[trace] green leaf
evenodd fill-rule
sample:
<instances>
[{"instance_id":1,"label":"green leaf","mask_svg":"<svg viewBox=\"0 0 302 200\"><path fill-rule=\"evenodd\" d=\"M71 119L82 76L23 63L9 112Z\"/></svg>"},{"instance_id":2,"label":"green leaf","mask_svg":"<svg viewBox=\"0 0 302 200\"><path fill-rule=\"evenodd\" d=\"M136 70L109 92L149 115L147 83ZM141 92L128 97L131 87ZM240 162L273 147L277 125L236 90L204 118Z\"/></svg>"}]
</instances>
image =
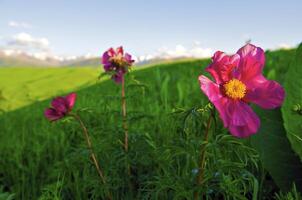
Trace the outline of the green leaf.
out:
<instances>
[{"instance_id":1,"label":"green leaf","mask_svg":"<svg viewBox=\"0 0 302 200\"><path fill-rule=\"evenodd\" d=\"M261 121L261 125L260 129L258 133L251 137L251 142L253 147L259 152L261 160L263 164L265 169L269 172L272 177L277 185L284 191L290 191L294 181L300 190L302 190L302 164L299 158L291 148L291 146L286 136L286 133L284 128L280 109L270 110L263 110L259 108L255 108L256 111Z\"/></svg>"},{"instance_id":2,"label":"green leaf","mask_svg":"<svg viewBox=\"0 0 302 200\"><path fill-rule=\"evenodd\" d=\"M288 139L291 143L293 149L300 157L302 160L302 116L299 110L299 106L300 108L302 104L302 42L296 52L295 60L291 63L290 68L286 76L285 81L284 88L285 86L286 96L285 101L282 108L282 115L284 120L284 124L287 134ZM297 107L298 109L293 109Z\"/></svg>"}]
</instances>

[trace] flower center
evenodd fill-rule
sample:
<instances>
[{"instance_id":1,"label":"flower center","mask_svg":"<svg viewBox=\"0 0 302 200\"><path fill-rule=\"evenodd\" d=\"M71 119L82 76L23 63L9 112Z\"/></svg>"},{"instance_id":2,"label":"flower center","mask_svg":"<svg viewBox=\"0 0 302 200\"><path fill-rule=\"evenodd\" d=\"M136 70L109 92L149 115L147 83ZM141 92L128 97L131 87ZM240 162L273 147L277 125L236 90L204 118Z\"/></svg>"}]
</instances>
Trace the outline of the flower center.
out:
<instances>
[{"instance_id":1,"label":"flower center","mask_svg":"<svg viewBox=\"0 0 302 200\"><path fill-rule=\"evenodd\" d=\"M241 99L245 96L246 92L246 88L245 84L241 82L242 81L235 79L233 79L227 82L227 83L223 85L225 93L227 96L233 99Z\"/></svg>"},{"instance_id":2,"label":"flower center","mask_svg":"<svg viewBox=\"0 0 302 200\"><path fill-rule=\"evenodd\" d=\"M128 64L126 60L124 59L122 55L119 55L115 56L111 58L110 57L110 61L112 62L112 64L118 67L123 67L128 66Z\"/></svg>"}]
</instances>

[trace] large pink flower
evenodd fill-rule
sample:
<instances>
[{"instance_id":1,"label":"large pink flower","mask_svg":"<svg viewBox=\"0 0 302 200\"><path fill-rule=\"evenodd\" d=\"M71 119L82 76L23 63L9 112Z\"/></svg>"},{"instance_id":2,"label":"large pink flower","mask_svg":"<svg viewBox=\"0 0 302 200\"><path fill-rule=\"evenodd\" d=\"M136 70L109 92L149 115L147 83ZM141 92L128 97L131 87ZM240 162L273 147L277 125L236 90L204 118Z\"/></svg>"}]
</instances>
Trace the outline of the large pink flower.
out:
<instances>
[{"instance_id":1,"label":"large pink flower","mask_svg":"<svg viewBox=\"0 0 302 200\"><path fill-rule=\"evenodd\" d=\"M212 63L205 69L214 77L215 83L203 75L199 76L199 80L201 89L208 97L218 111L225 127L228 128L232 135L239 137L246 137L256 133L260 125L260 120L247 103L254 103L265 109L272 109L281 106L284 99L285 94L284 90L277 82L268 80L262 75L265 59L264 51L262 49L251 44L248 44L238 50L236 54L229 56L222 52L217 51L212 58Z\"/></svg>"},{"instance_id":2,"label":"large pink flower","mask_svg":"<svg viewBox=\"0 0 302 200\"><path fill-rule=\"evenodd\" d=\"M130 66L133 64L134 60L133 60L131 55L127 53L124 54L124 52L123 47L119 47L115 50L112 48L111 48L105 52L104 53L101 61L104 67L105 72L108 72L113 73L112 78L112 79L116 81L114 82L121 83L123 77L125 73L127 73Z\"/></svg>"},{"instance_id":3,"label":"large pink flower","mask_svg":"<svg viewBox=\"0 0 302 200\"><path fill-rule=\"evenodd\" d=\"M73 107L75 103L76 97L76 93L72 93L64 97L57 97L51 101L51 107L46 109L44 113L45 117L50 121L55 121L60 119L64 117L69 114Z\"/></svg>"}]
</instances>

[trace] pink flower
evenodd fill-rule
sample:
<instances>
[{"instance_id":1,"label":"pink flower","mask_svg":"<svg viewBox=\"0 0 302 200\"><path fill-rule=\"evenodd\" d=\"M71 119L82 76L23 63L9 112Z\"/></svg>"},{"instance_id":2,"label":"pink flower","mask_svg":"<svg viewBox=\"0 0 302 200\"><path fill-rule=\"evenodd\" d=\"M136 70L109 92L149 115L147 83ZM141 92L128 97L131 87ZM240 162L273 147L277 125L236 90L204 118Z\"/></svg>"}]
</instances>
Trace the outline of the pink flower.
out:
<instances>
[{"instance_id":1,"label":"pink flower","mask_svg":"<svg viewBox=\"0 0 302 200\"><path fill-rule=\"evenodd\" d=\"M46 109L44 113L45 117L50 121L55 121L60 119L64 117L69 114L69 113L72 109L75 103L76 97L76 93L72 93L64 97L56 97L56 98L52 100L51 105L52 107Z\"/></svg>"},{"instance_id":2,"label":"pink flower","mask_svg":"<svg viewBox=\"0 0 302 200\"><path fill-rule=\"evenodd\" d=\"M199 78L201 89L213 104L218 111L225 127L228 128L232 135L239 137L246 137L256 133L260 125L260 120L248 104L250 103L254 103L265 109L272 109L281 106L284 99L285 94L284 90L277 82L268 80L262 75L265 59L264 51L262 49L251 44L248 44L238 50L236 54L229 56L222 52L217 51L212 58L212 63L205 70L210 73L215 80L215 83L210 80L205 76L201 75Z\"/></svg>"},{"instance_id":3,"label":"pink flower","mask_svg":"<svg viewBox=\"0 0 302 200\"><path fill-rule=\"evenodd\" d=\"M127 53L124 54L123 47L121 47L123 46L119 47L115 50L112 48L111 48L104 53L101 61L104 67L105 72L113 73L112 78L112 79L116 81L114 82L121 83L123 77L125 73L127 73L130 66L133 64L134 60L133 60L131 55Z\"/></svg>"}]
</instances>

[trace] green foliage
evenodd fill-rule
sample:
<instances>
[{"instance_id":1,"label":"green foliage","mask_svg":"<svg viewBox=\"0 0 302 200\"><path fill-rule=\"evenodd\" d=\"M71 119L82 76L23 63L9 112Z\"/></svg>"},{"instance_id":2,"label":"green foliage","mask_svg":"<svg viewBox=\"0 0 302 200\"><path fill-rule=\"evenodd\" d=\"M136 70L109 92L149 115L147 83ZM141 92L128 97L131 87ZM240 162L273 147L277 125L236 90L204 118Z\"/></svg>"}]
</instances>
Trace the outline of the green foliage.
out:
<instances>
[{"instance_id":1,"label":"green foliage","mask_svg":"<svg viewBox=\"0 0 302 200\"><path fill-rule=\"evenodd\" d=\"M298 192L295 185L294 185L292 189L292 190L287 193L281 192L277 194L276 193L275 199L278 200L302 200L302 196L301 193Z\"/></svg>"},{"instance_id":2,"label":"green foliage","mask_svg":"<svg viewBox=\"0 0 302 200\"><path fill-rule=\"evenodd\" d=\"M8 192L3 192L4 189L1 187L0 188L0 200L14 200L15 198L15 194L11 194Z\"/></svg>"},{"instance_id":3,"label":"green foliage","mask_svg":"<svg viewBox=\"0 0 302 200\"><path fill-rule=\"evenodd\" d=\"M155 148L157 156L154 161L161 164L156 168L157 173L154 178L154 180L150 180L144 189L147 193L147 197L153 199L192 199L193 191L197 190L207 199L249 199L258 194L258 182L253 173L258 169L258 155L255 150L243 144L240 140L233 137L223 130L220 124L211 128L210 139L206 146L206 166L204 182L201 187L196 187L196 180L198 172L199 149L203 143L203 135L207 125L203 123L208 117L209 105L199 108L195 107L187 110L177 110L174 114L176 124L179 124L178 130L179 134L176 138L160 147Z\"/></svg>"},{"instance_id":4,"label":"green foliage","mask_svg":"<svg viewBox=\"0 0 302 200\"><path fill-rule=\"evenodd\" d=\"M297 49L295 58L291 65L286 77L284 86L286 91L286 96L284 104L282 108L282 114L284 121L284 125L287 133L287 137L288 137L294 150L300 157L302 160L302 116L300 113L299 108L302 103L302 43Z\"/></svg>"},{"instance_id":5,"label":"green foliage","mask_svg":"<svg viewBox=\"0 0 302 200\"><path fill-rule=\"evenodd\" d=\"M208 199L255 199L261 194L264 199L271 196L271 192L265 192L268 188L259 177L264 170L259 162L259 157L256 151L238 139L233 138L226 131L217 117L215 125L211 130L210 139L206 147L206 172L203 187L197 187L195 182L199 159L199 152L203 137L209 106L198 107L197 105L207 105L207 99L201 92L197 79L209 62L209 60L189 60L178 62L161 64L133 72L133 77L127 76L126 96L129 127L129 152L125 153L122 146L123 136L121 109L120 86L109 80L105 80L100 83L79 90L75 109L81 109L79 113L87 127L94 145L94 150L99 160L107 181L107 185L102 185L93 164L89 158L89 152L77 123L69 119L55 123L49 123L43 116L43 111L49 104L49 100L38 102L23 108L2 114L0 118L0 141L6 141L0 143L0 185L3 185L3 193L15 194L16 199L105 199L107 189L111 191L115 199L192 199L193 192L197 190ZM91 84L97 81L98 72L91 72L92 76L89 78L80 71L67 73L66 68L47 76L40 71L32 75L33 82L20 76L26 69L14 79L15 90L2 87L3 95L9 100L15 93L19 102L7 102L7 106L12 109L31 102L20 98L24 96L35 96L39 92L39 100L75 89L89 79ZM265 68L272 78L279 75L279 71L287 71L281 67L291 59L290 54L281 51L276 54L268 51L268 66ZM128 176L127 163L131 164L131 177ZM79 85L73 85L80 78ZM11 72L6 71L6 78ZM62 85L67 86L60 91Z\"/></svg>"},{"instance_id":6,"label":"green foliage","mask_svg":"<svg viewBox=\"0 0 302 200\"><path fill-rule=\"evenodd\" d=\"M16 193L17 199L49 199L53 198L70 199L104 199L106 195L105 191L109 188L115 199L146 199L153 198L184 199L191 199L193 194L194 190L201 190L208 198L213 199L221 197L240 199L247 199L257 192L257 182L253 174L256 169L257 153L229 135L220 127L216 134L212 136L207 148L208 155L205 188L199 188L195 187L196 170L199 157L199 151L203 136L204 122L208 112L208 107L187 109L196 105L205 104L208 100L202 95L197 81L192 85L192 79L196 80L202 70L202 66L206 66L209 60L182 62L171 65L166 64L135 72L135 78L127 79L127 103L129 127L129 153L125 154L122 147L123 131L121 127L120 104L120 86L109 80L88 88L79 92L76 108L81 108L80 114L88 127L97 156L104 171L108 184L105 186L100 184L95 168L89 159L89 152L83 139L81 131L75 122L68 120L51 124L44 119L42 114L49 101L36 104L1 116L0 127L5 134L0 134L0 140L7 142L0 145L0 172L2 176L1 183ZM126 163L131 163L131 177L127 178ZM173 113L169 114L174 108L181 108ZM134 192L130 192L129 181ZM144 77L155 77L148 80Z\"/></svg>"},{"instance_id":7,"label":"green foliage","mask_svg":"<svg viewBox=\"0 0 302 200\"><path fill-rule=\"evenodd\" d=\"M286 50L284 49L280 49L282 50L272 51L266 51L266 61L264 71L264 73L268 79L275 80L279 82L279 83L283 83L288 70L289 70L292 58L295 56L295 50L297 49L290 49Z\"/></svg>"},{"instance_id":8,"label":"green foliage","mask_svg":"<svg viewBox=\"0 0 302 200\"><path fill-rule=\"evenodd\" d=\"M282 119L281 112L279 109L271 110L263 110L258 108L255 109L260 117L261 122L261 126L259 132L255 135L251 137L251 141L252 145L256 148L260 155L261 160L263 165L268 171L278 186L285 191L289 191L294 181L301 191L302 188L302 165L298 156L295 155L287 138Z\"/></svg>"},{"instance_id":9,"label":"green foliage","mask_svg":"<svg viewBox=\"0 0 302 200\"><path fill-rule=\"evenodd\" d=\"M58 179L58 181L57 182L46 186L46 187L42 189L42 193L40 197L39 196L39 200L61 200L61 194L63 186L64 181Z\"/></svg>"},{"instance_id":10,"label":"green foliage","mask_svg":"<svg viewBox=\"0 0 302 200\"><path fill-rule=\"evenodd\" d=\"M167 64L160 65L134 72L136 80L127 78L127 104L129 127L129 152L126 156L122 148L123 132L121 127L120 102L120 86L109 80L79 91L76 107L83 109L80 113L89 130L96 153L108 181L108 186L114 194L116 199L131 199L133 194L143 198L146 194L141 192L146 182L151 180L156 175L158 163L153 161L161 152L155 151L154 147L160 147L178 138L174 120L169 114L174 107L191 107L205 100L200 91L198 83L192 84L192 79L196 80L202 70L202 66L206 66L208 62L198 60L175 63L171 65ZM48 186L56 185L58 177L64 174L63 185L61 192L62 199L85 199L90 198L94 199L103 198L106 188L100 184L95 168L89 159L89 155L81 131L75 122L68 120L56 123L49 123L43 116L44 109L49 105L49 101L44 101L0 116L0 141L6 141L0 145L0 184L17 194L17 199L36 199L42 195L43 197L51 192L44 191L57 191ZM131 163L133 174L131 181L135 180L136 190L135 194L126 193L129 196L124 196L126 191L129 191L129 182L125 168L126 159ZM162 77L168 77L167 86L162 88ZM182 86L177 88L177 82ZM182 98L190 95L192 98ZM165 165L170 168L169 162ZM180 170L181 164L176 168ZM138 83L137 79L143 83Z\"/></svg>"}]
</instances>

